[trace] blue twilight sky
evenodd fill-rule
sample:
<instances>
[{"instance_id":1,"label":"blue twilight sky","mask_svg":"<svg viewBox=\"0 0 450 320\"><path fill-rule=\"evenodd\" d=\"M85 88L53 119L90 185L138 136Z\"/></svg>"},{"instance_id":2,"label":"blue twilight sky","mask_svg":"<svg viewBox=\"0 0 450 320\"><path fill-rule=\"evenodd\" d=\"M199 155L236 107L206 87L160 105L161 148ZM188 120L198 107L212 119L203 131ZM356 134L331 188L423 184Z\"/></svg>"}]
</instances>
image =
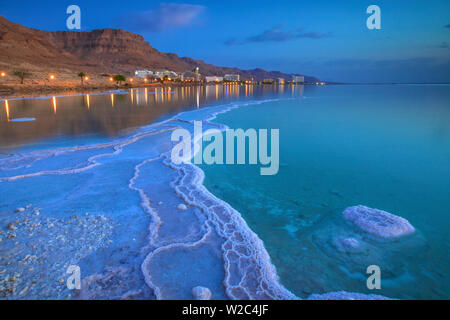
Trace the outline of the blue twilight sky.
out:
<instances>
[{"instance_id":1,"label":"blue twilight sky","mask_svg":"<svg viewBox=\"0 0 450 320\"><path fill-rule=\"evenodd\" d=\"M298 73L316 76L324 80L356 82L450 82L450 1L446 0L369 0L307 0L283 1L265 0L251 1L235 0L221 1L215 0L201 1L177 0L157 1L109 1L60 0L56 1L3 1L0 7L0 15L12 21L26 26L50 31L66 30L66 8L73 3L81 7L81 21L82 31L103 28L120 28L141 34L155 49L204 60L217 65L237 67L248 69L258 67L290 73ZM381 30L369 30L366 26L367 6L377 4L381 10Z\"/></svg>"}]
</instances>

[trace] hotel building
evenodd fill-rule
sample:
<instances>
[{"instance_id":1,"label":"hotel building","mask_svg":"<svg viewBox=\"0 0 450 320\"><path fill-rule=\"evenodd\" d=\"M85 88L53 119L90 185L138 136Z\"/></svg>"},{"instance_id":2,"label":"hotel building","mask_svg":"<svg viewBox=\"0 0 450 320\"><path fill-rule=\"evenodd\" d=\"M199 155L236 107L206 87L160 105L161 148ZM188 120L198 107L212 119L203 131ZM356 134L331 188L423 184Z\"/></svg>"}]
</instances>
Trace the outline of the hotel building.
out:
<instances>
[{"instance_id":1,"label":"hotel building","mask_svg":"<svg viewBox=\"0 0 450 320\"><path fill-rule=\"evenodd\" d=\"M292 82L295 83L302 83L306 82L304 80L304 76L293 76L293 78Z\"/></svg>"},{"instance_id":2,"label":"hotel building","mask_svg":"<svg viewBox=\"0 0 450 320\"><path fill-rule=\"evenodd\" d=\"M227 81L240 81L240 75L236 74L227 74L224 76L224 80Z\"/></svg>"}]
</instances>

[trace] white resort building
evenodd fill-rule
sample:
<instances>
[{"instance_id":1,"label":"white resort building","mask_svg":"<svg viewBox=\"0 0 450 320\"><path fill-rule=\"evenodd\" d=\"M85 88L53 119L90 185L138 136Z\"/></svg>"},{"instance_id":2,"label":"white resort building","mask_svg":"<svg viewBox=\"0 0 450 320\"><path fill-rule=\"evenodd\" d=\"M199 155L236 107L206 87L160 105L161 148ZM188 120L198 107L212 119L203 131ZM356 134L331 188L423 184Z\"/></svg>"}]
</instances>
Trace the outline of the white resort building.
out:
<instances>
[{"instance_id":1,"label":"white resort building","mask_svg":"<svg viewBox=\"0 0 450 320\"><path fill-rule=\"evenodd\" d=\"M189 81L199 81L201 80L201 76L200 73L189 71L187 71L182 74L182 80Z\"/></svg>"},{"instance_id":2,"label":"white resort building","mask_svg":"<svg viewBox=\"0 0 450 320\"><path fill-rule=\"evenodd\" d=\"M207 76L205 78L207 83L208 82L222 82L224 79L224 77L214 76Z\"/></svg>"},{"instance_id":3,"label":"white resort building","mask_svg":"<svg viewBox=\"0 0 450 320\"><path fill-rule=\"evenodd\" d=\"M227 74L224 76L224 80L227 81L240 81L240 75L238 74Z\"/></svg>"},{"instance_id":4,"label":"white resort building","mask_svg":"<svg viewBox=\"0 0 450 320\"><path fill-rule=\"evenodd\" d=\"M304 76L293 76L293 78L292 82L295 83L302 83L306 82L304 80Z\"/></svg>"},{"instance_id":5,"label":"white resort building","mask_svg":"<svg viewBox=\"0 0 450 320\"><path fill-rule=\"evenodd\" d=\"M179 74L173 71L167 70L157 70L153 73L157 76L156 77L161 79L167 77L171 79L177 79L180 77Z\"/></svg>"},{"instance_id":6,"label":"white resort building","mask_svg":"<svg viewBox=\"0 0 450 320\"><path fill-rule=\"evenodd\" d=\"M136 70L135 72L135 76L140 78L144 78L154 76L152 72L152 71L145 69L141 70Z\"/></svg>"},{"instance_id":7,"label":"white resort building","mask_svg":"<svg viewBox=\"0 0 450 320\"><path fill-rule=\"evenodd\" d=\"M145 69L135 71L135 76L141 78L145 78L150 77L160 79L168 78L171 80L180 79L178 80L195 81L201 81L201 74L199 73L199 69L198 67L191 71L181 72L177 72L165 69L163 69L152 71ZM223 78L219 77L213 77L220 80L210 80L213 81L223 81Z\"/></svg>"}]
</instances>

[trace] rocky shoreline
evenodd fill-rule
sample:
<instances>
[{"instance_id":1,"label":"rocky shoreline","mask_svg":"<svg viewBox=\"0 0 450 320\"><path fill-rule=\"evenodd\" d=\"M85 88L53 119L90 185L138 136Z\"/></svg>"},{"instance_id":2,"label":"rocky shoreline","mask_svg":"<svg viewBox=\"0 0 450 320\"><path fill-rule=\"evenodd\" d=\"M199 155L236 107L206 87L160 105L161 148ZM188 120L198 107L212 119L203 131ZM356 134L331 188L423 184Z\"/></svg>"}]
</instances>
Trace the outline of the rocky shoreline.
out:
<instances>
[{"instance_id":1,"label":"rocky shoreline","mask_svg":"<svg viewBox=\"0 0 450 320\"><path fill-rule=\"evenodd\" d=\"M71 264L77 264L79 260L101 247L107 246L112 243L111 236L114 225L110 218L101 215L86 213L81 214L69 213L63 218L53 213L43 212L44 217L40 216L43 210L32 205L28 205L24 208L19 208L8 214L10 223L0 231L0 241L3 254L0 258L0 299L24 299L49 298L68 299L71 295L66 286L66 269ZM2 217L1 222L5 221L6 217Z\"/></svg>"}]
</instances>

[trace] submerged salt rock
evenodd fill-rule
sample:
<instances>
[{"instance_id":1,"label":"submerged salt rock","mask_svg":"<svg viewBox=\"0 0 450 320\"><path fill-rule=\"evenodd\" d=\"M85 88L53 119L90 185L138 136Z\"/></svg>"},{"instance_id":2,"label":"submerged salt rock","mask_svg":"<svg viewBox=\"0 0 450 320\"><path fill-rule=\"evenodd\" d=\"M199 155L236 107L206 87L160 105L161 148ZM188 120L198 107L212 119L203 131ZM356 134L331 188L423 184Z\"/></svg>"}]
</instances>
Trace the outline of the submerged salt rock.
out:
<instances>
[{"instance_id":1,"label":"submerged salt rock","mask_svg":"<svg viewBox=\"0 0 450 320\"><path fill-rule=\"evenodd\" d=\"M314 294L308 297L308 300L395 300L393 299L379 295L371 294L353 293L344 291L341 291L337 292L333 292L322 294Z\"/></svg>"},{"instance_id":2,"label":"submerged salt rock","mask_svg":"<svg viewBox=\"0 0 450 320\"><path fill-rule=\"evenodd\" d=\"M353 223L362 230L375 236L387 239L396 238L414 233L415 229L406 219L381 210L371 208L360 205L347 208L343 213L345 219Z\"/></svg>"},{"instance_id":3,"label":"submerged salt rock","mask_svg":"<svg viewBox=\"0 0 450 320\"><path fill-rule=\"evenodd\" d=\"M342 252L358 252L362 250L362 246L360 242L356 239L351 237L347 238L337 238L333 241L338 250Z\"/></svg>"},{"instance_id":4,"label":"submerged salt rock","mask_svg":"<svg viewBox=\"0 0 450 320\"><path fill-rule=\"evenodd\" d=\"M25 208L17 208L16 210L15 208L15 213L18 213L26 211L25 210Z\"/></svg>"},{"instance_id":5,"label":"submerged salt rock","mask_svg":"<svg viewBox=\"0 0 450 320\"><path fill-rule=\"evenodd\" d=\"M347 248L352 249L356 249L360 247L360 244L358 240L354 238L346 238L342 240L342 244Z\"/></svg>"},{"instance_id":6,"label":"submerged salt rock","mask_svg":"<svg viewBox=\"0 0 450 320\"><path fill-rule=\"evenodd\" d=\"M182 210L183 211L187 210L187 206L184 204L179 204L177 208L179 209L177 210Z\"/></svg>"},{"instance_id":7,"label":"submerged salt rock","mask_svg":"<svg viewBox=\"0 0 450 320\"><path fill-rule=\"evenodd\" d=\"M197 300L210 300L212 295L211 291L207 288L206 287L196 286L198 287L194 287L191 292L194 299Z\"/></svg>"}]
</instances>

